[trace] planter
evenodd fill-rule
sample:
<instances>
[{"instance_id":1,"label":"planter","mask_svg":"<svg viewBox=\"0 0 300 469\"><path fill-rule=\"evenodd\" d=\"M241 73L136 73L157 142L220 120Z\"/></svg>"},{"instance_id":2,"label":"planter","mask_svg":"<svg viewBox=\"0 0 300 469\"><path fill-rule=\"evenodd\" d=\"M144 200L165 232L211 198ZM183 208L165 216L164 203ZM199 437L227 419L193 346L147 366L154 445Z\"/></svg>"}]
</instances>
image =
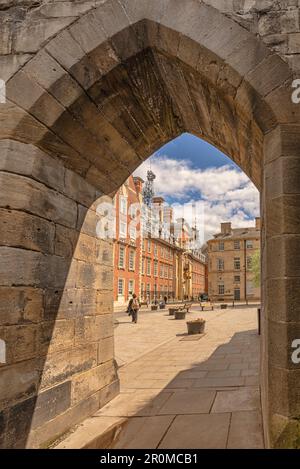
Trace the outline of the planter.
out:
<instances>
[{"instance_id":1,"label":"planter","mask_svg":"<svg viewBox=\"0 0 300 469\"><path fill-rule=\"evenodd\" d=\"M204 333L205 325L205 321L201 319L200 320L188 321L187 323L188 335L202 334Z\"/></svg>"},{"instance_id":2,"label":"planter","mask_svg":"<svg viewBox=\"0 0 300 469\"><path fill-rule=\"evenodd\" d=\"M181 320L185 319L186 313L186 311L175 311L175 319L177 320Z\"/></svg>"},{"instance_id":3,"label":"planter","mask_svg":"<svg viewBox=\"0 0 300 469\"><path fill-rule=\"evenodd\" d=\"M158 310L158 305L151 305L151 311L154 311Z\"/></svg>"},{"instance_id":4,"label":"planter","mask_svg":"<svg viewBox=\"0 0 300 469\"><path fill-rule=\"evenodd\" d=\"M178 309L179 308L169 308L169 315L174 315L175 313Z\"/></svg>"},{"instance_id":5,"label":"planter","mask_svg":"<svg viewBox=\"0 0 300 469\"><path fill-rule=\"evenodd\" d=\"M159 307L161 309L165 309L165 304L160 304Z\"/></svg>"},{"instance_id":6,"label":"planter","mask_svg":"<svg viewBox=\"0 0 300 469\"><path fill-rule=\"evenodd\" d=\"M227 309L227 304L222 304L220 305L221 309Z\"/></svg>"}]
</instances>

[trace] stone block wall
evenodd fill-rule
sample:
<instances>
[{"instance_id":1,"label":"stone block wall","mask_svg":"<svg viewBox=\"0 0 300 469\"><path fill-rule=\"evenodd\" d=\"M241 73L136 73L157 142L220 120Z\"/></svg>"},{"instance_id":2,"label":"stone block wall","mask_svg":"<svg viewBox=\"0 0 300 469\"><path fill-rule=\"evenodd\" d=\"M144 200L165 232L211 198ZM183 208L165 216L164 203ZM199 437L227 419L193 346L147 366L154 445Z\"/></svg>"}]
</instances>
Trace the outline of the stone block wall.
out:
<instances>
[{"instance_id":1,"label":"stone block wall","mask_svg":"<svg viewBox=\"0 0 300 469\"><path fill-rule=\"evenodd\" d=\"M300 231L300 125L280 125L267 135L265 142L264 162L265 166L264 176L263 207L264 220L263 233L263 267L262 276L264 299L263 349L262 353L264 377L264 396L266 424L270 431L268 444L273 447L282 448L299 448L300 427L299 423L300 407L300 390L299 386L300 374L299 364L294 361L292 357L294 350L292 341L300 339L300 303L299 299L300 277L300 253L299 249Z\"/></svg>"},{"instance_id":2,"label":"stone block wall","mask_svg":"<svg viewBox=\"0 0 300 469\"><path fill-rule=\"evenodd\" d=\"M101 407L118 392L118 381L114 359L112 303L112 243L96 238L96 227L99 217L96 211L97 204L111 199L100 194L82 178L68 170L58 161L33 146L3 139L0 143L0 337L6 343L6 363L0 363L0 447L38 447L47 443Z\"/></svg>"}]
</instances>

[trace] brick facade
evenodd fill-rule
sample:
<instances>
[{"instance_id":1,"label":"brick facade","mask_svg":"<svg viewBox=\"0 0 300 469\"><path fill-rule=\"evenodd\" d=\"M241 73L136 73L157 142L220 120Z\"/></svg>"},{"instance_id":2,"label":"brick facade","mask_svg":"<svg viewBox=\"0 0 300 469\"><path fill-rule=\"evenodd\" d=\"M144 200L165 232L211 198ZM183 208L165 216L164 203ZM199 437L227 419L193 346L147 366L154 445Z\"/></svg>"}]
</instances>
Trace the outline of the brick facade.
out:
<instances>
[{"instance_id":1,"label":"brick facade","mask_svg":"<svg viewBox=\"0 0 300 469\"><path fill-rule=\"evenodd\" d=\"M114 303L116 307L126 304L130 298L132 293L136 293L141 300L150 302L163 299L167 296L168 301L176 299L197 298L200 294L205 292L205 278L206 264L204 256L189 253L189 262L190 278L185 280L183 267L184 259L183 255L187 241L187 234L185 230L176 240L173 236L151 236L147 233L142 234L140 222L136 224L136 230L132 229L134 222L133 212L139 213L138 207L142 199L141 194L143 181L139 178L130 177L121 187L114 198L116 221L116 227L114 243ZM164 208L164 199L155 197L153 200L156 205L160 204L158 209L159 217L172 216L171 211Z\"/></svg>"}]
</instances>

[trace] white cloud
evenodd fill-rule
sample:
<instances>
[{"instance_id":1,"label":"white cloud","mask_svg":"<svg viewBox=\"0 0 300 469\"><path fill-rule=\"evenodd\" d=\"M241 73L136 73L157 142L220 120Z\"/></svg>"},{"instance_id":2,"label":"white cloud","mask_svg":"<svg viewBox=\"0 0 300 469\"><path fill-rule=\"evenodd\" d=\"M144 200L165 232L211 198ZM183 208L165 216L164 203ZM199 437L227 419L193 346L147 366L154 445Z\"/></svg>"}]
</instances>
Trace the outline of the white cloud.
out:
<instances>
[{"instance_id":1,"label":"white cloud","mask_svg":"<svg viewBox=\"0 0 300 469\"><path fill-rule=\"evenodd\" d=\"M177 160L164 156L153 156L151 160L151 169L156 174L155 187L155 193L168 199L176 200L177 205L175 214L186 218L189 223L194 223L195 215L191 209L191 203L196 202L197 212L204 210L204 240L208 239L219 230L220 223L226 221L232 221L234 227L249 226L254 225L249 219L253 220L259 213L259 192L245 174L237 168L229 165L218 167L211 167L204 169L194 168L188 160ZM145 180L150 161L146 161L134 173ZM183 202L187 200L192 191L192 195L189 209L183 207Z\"/></svg>"}]
</instances>

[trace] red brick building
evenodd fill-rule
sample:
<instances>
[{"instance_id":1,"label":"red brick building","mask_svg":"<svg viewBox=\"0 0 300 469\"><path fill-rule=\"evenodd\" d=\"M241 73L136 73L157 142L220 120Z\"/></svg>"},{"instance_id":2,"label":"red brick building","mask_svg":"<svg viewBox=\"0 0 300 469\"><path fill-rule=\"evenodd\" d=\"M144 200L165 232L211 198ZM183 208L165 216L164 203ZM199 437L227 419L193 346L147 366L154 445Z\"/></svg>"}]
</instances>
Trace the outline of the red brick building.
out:
<instances>
[{"instance_id":1,"label":"red brick building","mask_svg":"<svg viewBox=\"0 0 300 469\"><path fill-rule=\"evenodd\" d=\"M127 302L129 297L133 293L139 294L140 284L139 286L140 279L139 275L141 262L140 255L141 251L140 246L141 242L140 231L140 224L135 222L138 220L138 208L140 204L140 198L137 180L137 187L131 176L119 190L114 198L116 226L115 229L116 236L114 242L114 300L116 304L123 304Z\"/></svg>"},{"instance_id":2,"label":"red brick building","mask_svg":"<svg viewBox=\"0 0 300 469\"><path fill-rule=\"evenodd\" d=\"M172 299L176 297L176 287L174 273L176 246L162 239L148 237L143 240L141 276L141 292L140 292L142 301L148 300L149 301L161 299L165 297Z\"/></svg>"},{"instance_id":3,"label":"red brick building","mask_svg":"<svg viewBox=\"0 0 300 469\"><path fill-rule=\"evenodd\" d=\"M168 300L190 298L198 298L199 294L206 292L205 281L205 274L206 266L205 257L187 250L188 241L187 232L184 226L184 220L179 220L179 227L177 235L174 234L174 228L172 208L165 206L163 197L153 197L154 214L149 215L160 222L156 226L164 226L163 222L170 227L170 231L159 230L150 236L149 227L140 222L143 182L141 178L130 177L117 193L114 199L116 222L114 245L114 302L115 306L127 304L132 293L136 293L142 301L153 301L168 298ZM183 268L188 261L188 272Z\"/></svg>"}]
</instances>

